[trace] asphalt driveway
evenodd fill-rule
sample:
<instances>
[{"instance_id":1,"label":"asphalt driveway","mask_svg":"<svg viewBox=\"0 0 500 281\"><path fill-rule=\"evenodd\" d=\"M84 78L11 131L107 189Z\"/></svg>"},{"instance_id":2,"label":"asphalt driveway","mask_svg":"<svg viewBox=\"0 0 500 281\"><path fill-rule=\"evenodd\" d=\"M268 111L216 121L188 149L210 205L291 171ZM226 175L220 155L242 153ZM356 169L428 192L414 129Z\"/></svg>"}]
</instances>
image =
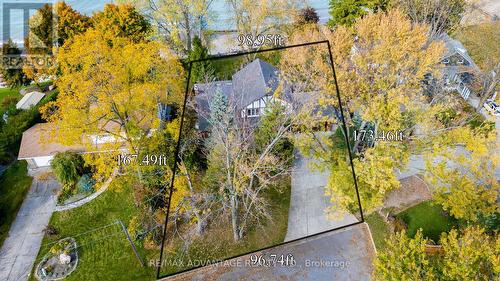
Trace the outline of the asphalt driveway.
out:
<instances>
[{"instance_id":1,"label":"asphalt driveway","mask_svg":"<svg viewBox=\"0 0 500 281\"><path fill-rule=\"evenodd\" d=\"M264 251L234 259L184 273L177 276L163 279L171 281L231 281L235 280L244 281L332 281L336 280L349 281L364 281L371 280L371 273L373 269L372 261L375 256L375 252L368 226L364 222L356 225L286 244ZM287 266L280 264L261 266L252 262L255 258L261 256L267 259L271 254L279 256L293 255L296 264Z\"/></svg>"},{"instance_id":2,"label":"asphalt driveway","mask_svg":"<svg viewBox=\"0 0 500 281\"><path fill-rule=\"evenodd\" d=\"M30 189L19 211L15 220L11 226L8 237L5 241L0 251L0 280L5 281L20 281L27 280L33 266L41 244L44 234L44 230L48 224L57 201L57 192L60 187L59 183L54 179L39 181L35 176Z\"/></svg>"},{"instance_id":3,"label":"asphalt driveway","mask_svg":"<svg viewBox=\"0 0 500 281\"><path fill-rule=\"evenodd\" d=\"M289 241L318 233L354 223L359 221L351 214L337 214L338 220L328 219L325 210L331 205L329 197L325 195L325 187L328 181L328 172L320 172L315 169L310 169L310 163L315 160L303 157L300 153L296 152L294 166L292 173L291 184L291 198L288 223L288 228L285 241Z\"/></svg>"}]
</instances>

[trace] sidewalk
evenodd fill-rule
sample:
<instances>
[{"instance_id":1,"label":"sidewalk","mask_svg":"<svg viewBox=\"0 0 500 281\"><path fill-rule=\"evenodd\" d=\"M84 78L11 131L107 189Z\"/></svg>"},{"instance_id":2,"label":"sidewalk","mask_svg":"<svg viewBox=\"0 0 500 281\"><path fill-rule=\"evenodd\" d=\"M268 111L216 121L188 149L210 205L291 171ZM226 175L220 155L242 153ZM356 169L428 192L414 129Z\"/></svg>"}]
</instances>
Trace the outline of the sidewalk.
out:
<instances>
[{"instance_id":1,"label":"sidewalk","mask_svg":"<svg viewBox=\"0 0 500 281\"><path fill-rule=\"evenodd\" d=\"M373 268L373 260L375 256L375 250L368 227L366 223L361 223L356 225L282 245L263 251L243 256L227 261L186 272L173 277L161 279L167 281L231 281L235 280L244 281L274 281L278 280L287 281L313 281L326 280L359 281L370 281ZM263 263L270 260L270 255L280 256L293 256L294 264L287 264L278 262L261 265L251 262L257 257L264 257Z\"/></svg>"}]
</instances>

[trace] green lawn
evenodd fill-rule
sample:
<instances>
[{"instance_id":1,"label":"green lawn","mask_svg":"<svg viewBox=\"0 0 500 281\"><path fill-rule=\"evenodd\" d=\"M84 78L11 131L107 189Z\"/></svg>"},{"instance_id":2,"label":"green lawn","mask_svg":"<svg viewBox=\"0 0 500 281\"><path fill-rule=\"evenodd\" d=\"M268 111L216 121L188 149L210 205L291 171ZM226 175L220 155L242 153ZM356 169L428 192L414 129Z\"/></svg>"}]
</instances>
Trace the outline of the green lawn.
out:
<instances>
[{"instance_id":1,"label":"green lawn","mask_svg":"<svg viewBox=\"0 0 500 281\"><path fill-rule=\"evenodd\" d=\"M27 165L26 161L16 161L6 170L0 179L0 247L7 236L11 224L14 220L21 205L31 185L32 178L27 175Z\"/></svg>"},{"instance_id":2,"label":"green lawn","mask_svg":"<svg viewBox=\"0 0 500 281\"><path fill-rule=\"evenodd\" d=\"M16 97L20 99L22 97L19 93L19 88L14 88L12 89L9 87L5 88L0 88L0 104L5 98L10 97Z\"/></svg>"},{"instance_id":3,"label":"green lawn","mask_svg":"<svg viewBox=\"0 0 500 281\"><path fill-rule=\"evenodd\" d=\"M444 214L441 206L436 204L434 206L431 201L426 201L397 214L397 218L401 219L407 224L408 228L407 233L410 237L414 237L418 229L421 228L425 237L429 238L438 243L441 232L447 232L459 223L453 218Z\"/></svg>"},{"instance_id":4,"label":"green lawn","mask_svg":"<svg viewBox=\"0 0 500 281\"><path fill-rule=\"evenodd\" d=\"M18 97L19 99L23 96L19 93L19 89L20 90L27 87L33 86L33 84L25 86L10 88L11 87L4 88L0 88L0 104L2 100L7 97ZM52 84L52 82L50 81L45 82L39 83L40 87L44 87Z\"/></svg>"},{"instance_id":5,"label":"green lawn","mask_svg":"<svg viewBox=\"0 0 500 281\"><path fill-rule=\"evenodd\" d=\"M385 247L385 240L390 234L389 228L387 224L384 220L382 216L377 212L375 212L365 217L365 222L369 225L372 236L377 250L383 250Z\"/></svg>"},{"instance_id":6,"label":"green lawn","mask_svg":"<svg viewBox=\"0 0 500 281\"><path fill-rule=\"evenodd\" d=\"M149 261L158 251L149 251L144 249L136 242L138 249L146 263L146 267L142 268L119 224L97 230L95 230L121 219L126 226L134 214L138 212L133 203L132 192L131 188L123 187L121 191L116 191L112 186L100 196L86 205L67 211L53 214L50 223L59 233L53 237L45 236L35 266L49 250L51 246L49 243L68 236L75 237L79 246L78 250L79 260L76 270L64 280L83 280L87 281L96 280L154 280L155 272L154 267L148 267Z\"/></svg>"}]
</instances>

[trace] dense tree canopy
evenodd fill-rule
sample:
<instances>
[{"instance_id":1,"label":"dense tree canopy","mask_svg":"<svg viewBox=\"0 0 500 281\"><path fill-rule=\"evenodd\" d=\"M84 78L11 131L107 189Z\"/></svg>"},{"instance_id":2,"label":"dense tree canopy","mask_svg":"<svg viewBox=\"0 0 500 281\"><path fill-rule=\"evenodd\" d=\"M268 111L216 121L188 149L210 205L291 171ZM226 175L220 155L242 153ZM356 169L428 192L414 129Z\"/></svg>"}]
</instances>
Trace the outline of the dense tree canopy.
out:
<instances>
[{"instance_id":1,"label":"dense tree canopy","mask_svg":"<svg viewBox=\"0 0 500 281\"><path fill-rule=\"evenodd\" d=\"M183 70L178 60L167 48L156 42L143 42L135 43L126 38L116 38L110 43L108 35L100 30L91 29L74 38L74 42L61 48L58 57L61 71L61 75L57 82L60 92L57 101L46 105L43 109L44 118L57 124L58 132L56 136L59 142L69 144L82 143L82 136L97 135L108 135L114 138L116 142L105 144L115 148L125 145L131 153L137 153L141 147L140 142L149 134L150 130L159 126L157 115L157 102L180 103L182 95ZM115 166L102 162L101 168L109 169ZM92 144L83 138L83 142L91 149ZM116 162L116 158L107 159Z\"/></svg>"},{"instance_id":2,"label":"dense tree canopy","mask_svg":"<svg viewBox=\"0 0 500 281\"><path fill-rule=\"evenodd\" d=\"M389 1L387 0L361 0L363 1L355 0L330 0L330 14L332 17L328 22L328 26L333 27L337 25L343 25L350 26L354 24L356 20L370 13L386 9Z\"/></svg>"},{"instance_id":3,"label":"dense tree canopy","mask_svg":"<svg viewBox=\"0 0 500 281\"><path fill-rule=\"evenodd\" d=\"M485 233L483 229L476 227L469 227L461 231L453 229L447 234L443 233L440 240L442 251L434 255L427 253L426 246L427 240L423 238L421 231L418 231L414 238L409 238L404 231L390 236L387 240L387 245L385 249L379 252L376 260L373 276L376 280L482 280L496 280L500 274L500 267L499 260L500 251L498 247L500 242L498 235L491 236Z\"/></svg>"},{"instance_id":4,"label":"dense tree canopy","mask_svg":"<svg viewBox=\"0 0 500 281\"><path fill-rule=\"evenodd\" d=\"M419 129L424 133L431 132L435 122L433 116L438 107L429 103L422 90L421 82L426 74L435 72L435 67L439 62L444 48L439 42L427 45L426 26L414 25L400 11L390 11L386 13L369 14L357 21L352 29L340 26L334 32L320 31L315 28L303 30L291 37L293 43L307 38L313 40L325 38L331 42L333 56L344 110L351 114L344 114L348 127L352 130L370 130L376 135L380 132L397 131L403 132L408 136L414 133L415 124L419 124ZM386 193L400 186L394 171L406 167L409 155L417 148L408 141L385 141L355 138L350 130L349 136L361 199L364 208L369 211L381 205ZM304 152L325 160L323 165L332 171L326 193L331 195L333 205L343 209L357 210L357 200L347 152L342 153L335 145L345 140L333 137L329 140L322 136L328 149L313 148L317 135L304 142ZM315 51L311 48L285 53L287 64L282 69L298 74L294 77L301 77L301 72L312 75L300 78L317 88L323 93L319 102L339 108L327 55L317 55L320 50ZM339 118L331 121L339 124ZM343 134L347 133L339 126Z\"/></svg>"},{"instance_id":5,"label":"dense tree canopy","mask_svg":"<svg viewBox=\"0 0 500 281\"><path fill-rule=\"evenodd\" d=\"M2 75L3 79L10 88L19 86L26 85L31 81L22 70L24 63L21 56L22 52L14 42L10 38L7 42L2 45L2 54L4 57L0 70L0 72Z\"/></svg>"},{"instance_id":6,"label":"dense tree canopy","mask_svg":"<svg viewBox=\"0 0 500 281\"><path fill-rule=\"evenodd\" d=\"M118 5L110 4L106 4L104 10L93 15L92 22L94 28L111 40L117 37L125 37L136 43L146 40L151 33L151 25L147 19L135 8L131 5L125 4Z\"/></svg>"}]
</instances>

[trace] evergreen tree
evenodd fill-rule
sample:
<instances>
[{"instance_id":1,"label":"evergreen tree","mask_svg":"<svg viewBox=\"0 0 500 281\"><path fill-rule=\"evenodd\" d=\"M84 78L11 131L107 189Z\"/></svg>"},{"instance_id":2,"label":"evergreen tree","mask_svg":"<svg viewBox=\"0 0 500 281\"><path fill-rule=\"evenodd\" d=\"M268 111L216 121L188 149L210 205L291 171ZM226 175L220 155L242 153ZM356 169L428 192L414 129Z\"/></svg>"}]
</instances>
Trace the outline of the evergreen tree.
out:
<instances>
[{"instance_id":1,"label":"evergreen tree","mask_svg":"<svg viewBox=\"0 0 500 281\"><path fill-rule=\"evenodd\" d=\"M193 63L191 71L191 79L194 83L202 81L207 76L212 76L214 72L212 64L209 60L205 60L207 61L202 61ZM199 37L194 37L192 45L192 49L189 54L189 60L192 61L201 59L205 59L209 57L208 49L205 45L204 47L201 40Z\"/></svg>"},{"instance_id":2,"label":"evergreen tree","mask_svg":"<svg viewBox=\"0 0 500 281\"><path fill-rule=\"evenodd\" d=\"M209 106L210 108L210 113L209 122L211 125L216 124L218 124L222 122L226 119L228 108L228 102L227 98L222 91L218 88L217 88L214 96L211 101Z\"/></svg>"},{"instance_id":3,"label":"evergreen tree","mask_svg":"<svg viewBox=\"0 0 500 281\"><path fill-rule=\"evenodd\" d=\"M350 26L354 24L356 20L371 12L376 12L380 10L385 10L388 5L389 0L330 0L330 10L329 12L332 17L328 22L327 25L332 28L337 25L343 25Z\"/></svg>"}]
</instances>

